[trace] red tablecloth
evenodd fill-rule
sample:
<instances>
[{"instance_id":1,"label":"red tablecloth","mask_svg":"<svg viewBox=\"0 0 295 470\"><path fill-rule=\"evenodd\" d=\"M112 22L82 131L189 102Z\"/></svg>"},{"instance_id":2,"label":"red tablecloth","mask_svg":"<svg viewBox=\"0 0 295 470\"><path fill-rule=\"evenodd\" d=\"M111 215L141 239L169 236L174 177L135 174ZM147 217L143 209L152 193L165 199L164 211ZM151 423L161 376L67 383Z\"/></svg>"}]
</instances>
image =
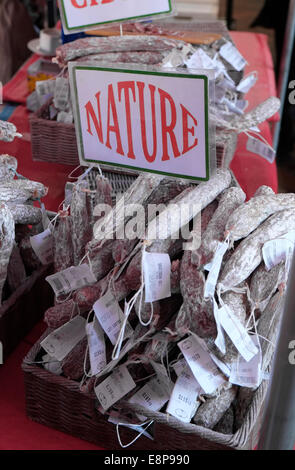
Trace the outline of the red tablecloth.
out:
<instances>
[{"instance_id":1,"label":"red tablecloth","mask_svg":"<svg viewBox=\"0 0 295 470\"><path fill-rule=\"evenodd\" d=\"M81 449L98 449L95 446L29 421L25 415L23 378L20 366L23 357L40 335L44 327L41 323L20 345L4 366L0 366L0 449L54 449L58 450ZM68 166L36 162L32 162L29 135L28 116L25 107L21 106L16 109L10 120L17 125L19 131L25 133L25 140L17 140L12 144L0 144L0 153L9 153L18 157L19 163L19 172L33 179L38 180L49 186L49 193L45 201L48 209L55 210L63 198L64 184L72 168ZM267 98L275 94L275 89L271 58L264 35L248 33L232 33L235 42L242 53L249 62L248 71L256 69L259 73L259 81L255 88L249 94L250 108ZM239 139L238 147L231 166L242 187L250 198L260 185L265 184L270 186L277 192L277 176L275 164L270 164L260 157L247 151L245 147L246 136L241 135ZM25 66L4 89L4 99L24 102L26 95L25 68L37 58L33 56ZM262 135L271 143L272 139L269 124L265 123L260 126Z\"/></svg>"}]
</instances>

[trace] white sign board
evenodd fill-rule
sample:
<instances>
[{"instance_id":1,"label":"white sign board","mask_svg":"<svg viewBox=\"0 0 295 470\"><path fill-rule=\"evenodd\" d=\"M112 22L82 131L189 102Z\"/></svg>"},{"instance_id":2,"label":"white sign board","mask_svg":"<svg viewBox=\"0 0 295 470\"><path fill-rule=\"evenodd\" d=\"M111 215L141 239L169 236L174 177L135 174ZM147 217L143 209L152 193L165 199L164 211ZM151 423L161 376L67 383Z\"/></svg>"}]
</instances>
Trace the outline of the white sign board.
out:
<instances>
[{"instance_id":1,"label":"white sign board","mask_svg":"<svg viewBox=\"0 0 295 470\"><path fill-rule=\"evenodd\" d=\"M208 77L204 74L197 75L178 72L161 72L121 69L74 63L69 63L72 96L79 152L81 165L103 164L195 180L207 181L209 177Z\"/></svg>"},{"instance_id":2,"label":"white sign board","mask_svg":"<svg viewBox=\"0 0 295 470\"><path fill-rule=\"evenodd\" d=\"M156 17L159 15L169 15L173 12L172 4L172 0L59 0L60 9L63 27L65 32L69 34L97 28L105 24L117 22L139 20Z\"/></svg>"}]
</instances>

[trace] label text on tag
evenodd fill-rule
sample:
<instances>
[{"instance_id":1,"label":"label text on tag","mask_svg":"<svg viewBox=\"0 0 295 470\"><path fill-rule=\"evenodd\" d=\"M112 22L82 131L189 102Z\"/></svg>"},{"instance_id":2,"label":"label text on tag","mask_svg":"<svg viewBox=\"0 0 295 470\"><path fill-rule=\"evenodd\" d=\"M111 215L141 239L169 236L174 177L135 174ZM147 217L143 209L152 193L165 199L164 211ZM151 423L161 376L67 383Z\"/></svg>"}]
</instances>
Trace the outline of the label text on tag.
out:
<instances>
[{"instance_id":1,"label":"label text on tag","mask_svg":"<svg viewBox=\"0 0 295 470\"><path fill-rule=\"evenodd\" d=\"M58 360L58 361L62 361L71 351L85 336L85 330L86 320L80 316L76 316L70 321L48 335L41 343L41 345L46 352L51 356Z\"/></svg>"},{"instance_id":2,"label":"label text on tag","mask_svg":"<svg viewBox=\"0 0 295 470\"><path fill-rule=\"evenodd\" d=\"M151 410L155 411L159 411L165 404L169 399L169 395L165 385L158 378L154 378L146 384L134 395L129 399L129 403L137 404ZM146 420L145 416L137 415L142 420Z\"/></svg>"},{"instance_id":3,"label":"label text on tag","mask_svg":"<svg viewBox=\"0 0 295 470\"><path fill-rule=\"evenodd\" d=\"M115 345L118 339L119 334L124 320L124 314L120 307L118 302L115 298L111 291L108 291L103 297L97 300L93 306L94 311L97 319L102 328L105 332L109 338L112 344ZM125 330L125 334L124 339L128 338L132 335L133 331L131 326L129 322L127 322Z\"/></svg>"},{"instance_id":4,"label":"label text on tag","mask_svg":"<svg viewBox=\"0 0 295 470\"><path fill-rule=\"evenodd\" d=\"M221 325L235 346L243 357L247 362L251 360L258 352L257 348L253 342L246 329L243 325L230 309L227 305L225 305L219 309L219 313L218 315Z\"/></svg>"},{"instance_id":5,"label":"label text on tag","mask_svg":"<svg viewBox=\"0 0 295 470\"><path fill-rule=\"evenodd\" d=\"M253 336L253 341L256 346L258 350L257 354L249 361L247 362L241 357L239 356L236 362L232 363L231 367L231 371L229 381L234 384L245 387L253 388L259 386L262 378L261 371L262 355L258 337Z\"/></svg>"},{"instance_id":6,"label":"label text on tag","mask_svg":"<svg viewBox=\"0 0 295 470\"><path fill-rule=\"evenodd\" d=\"M200 342L193 336L189 336L188 338L178 343L178 345L182 352L193 374L205 393L212 393L221 385L226 381L220 373L210 356L207 350L203 349Z\"/></svg>"},{"instance_id":7,"label":"label text on tag","mask_svg":"<svg viewBox=\"0 0 295 470\"><path fill-rule=\"evenodd\" d=\"M92 272L87 264L83 264L78 266L73 266L64 270L47 277L46 281L50 284L54 291L56 296L64 295L88 285L92 284L97 281Z\"/></svg>"},{"instance_id":8,"label":"label text on tag","mask_svg":"<svg viewBox=\"0 0 295 470\"><path fill-rule=\"evenodd\" d=\"M93 322L86 325L86 330L88 341L91 370L92 376L98 374L105 368L106 364L106 350L104 336L103 332L99 326L96 320Z\"/></svg>"},{"instance_id":9,"label":"label text on tag","mask_svg":"<svg viewBox=\"0 0 295 470\"><path fill-rule=\"evenodd\" d=\"M248 138L246 146L247 150L260 156L267 160L269 163L273 163L276 155L274 149L264 143L260 140L250 136Z\"/></svg>"},{"instance_id":10,"label":"label text on tag","mask_svg":"<svg viewBox=\"0 0 295 470\"><path fill-rule=\"evenodd\" d=\"M262 251L263 257L267 270L269 270L280 263L280 262L285 261L289 257L291 257L294 249L295 241L295 231L291 231L284 236L278 239L271 240L267 242L263 245Z\"/></svg>"},{"instance_id":11,"label":"label text on tag","mask_svg":"<svg viewBox=\"0 0 295 470\"><path fill-rule=\"evenodd\" d=\"M121 366L113 371L111 375L104 381L95 388L95 392L98 399L100 403L104 410L106 410L132 390L136 387L136 385L131 376L126 366Z\"/></svg>"},{"instance_id":12,"label":"label text on tag","mask_svg":"<svg viewBox=\"0 0 295 470\"><path fill-rule=\"evenodd\" d=\"M49 229L47 229L41 233L34 236L30 237L31 246L37 256L43 265L50 264L53 260L53 237Z\"/></svg>"},{"instance_id":13,"label":"label text on tag","mask_svg":"<svg viewBox=\"0 0 295 470\"><path fill-rule=\"evenodd\" d=\"M171 296L171 261L169 255L164 253L153 253L143 252L143 266L145 286L145 302L152 302L166 298Z\"/></svg>"},{"instance_id":14,"label":"label text on tag","mask_svg":"<svg viewBox=\"0 0 295 470\"><path fill-rule=\"evenodd\" d=\"M193 375L190 369L186 365L186 367L180 374L176 382L171 396L167 408L167 412L172 415L184 422L190 422L196 411L200 403L197 402L198 395L202 394L202 388Z\"/></svg>"}]
</instances>

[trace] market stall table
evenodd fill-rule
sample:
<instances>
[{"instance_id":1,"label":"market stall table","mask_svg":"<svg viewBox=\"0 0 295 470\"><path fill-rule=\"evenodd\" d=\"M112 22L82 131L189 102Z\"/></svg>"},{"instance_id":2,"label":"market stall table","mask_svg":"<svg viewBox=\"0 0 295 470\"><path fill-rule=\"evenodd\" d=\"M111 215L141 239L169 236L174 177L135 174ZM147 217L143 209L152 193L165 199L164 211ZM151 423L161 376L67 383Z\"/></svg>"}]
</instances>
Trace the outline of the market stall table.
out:
<instances>
[{"instance_id":1,"label":"market stall table","mask_svg":"<svg viewBox=\"0 0 295 470\"><path fill-rule=\"evenodd\" d=\"M0 422L2 431L0 435L0 449L62 449L66 450L87 449L91 450L100 448L88 443L32 422L25 415L23 378L21 368L21 363L24 356L46 328L44 324L39 324L33 331L19 346L3 366L0 366ZM19 161L19 172L25 176L44 183L51 189L44 201L48 209L56 211L64 196L64 187L68 176L73 168L65 165L39 162L32 161L28 114L24 104L27 96L26 79L26 70L33 61L37 60L38 56L33 56L18 73L4 88L4 98L5 102L23 103L15 109L11 107L6 110L8 119L15 124L24 136L22 140L17 139L13 144L1 144L1 153L9 153L16 156ZM270 52L268 48L266 36L259 34L234 32L232 36L237 46L248 62L247 72L256 70L259 76L257 84L249 93L247 97L250 109L267 98L275 95L275 81ZM231 167L241 186L246 192L248 197L252 196L258 187L263 184L271 186L277 192L278 187L276 167L275 163L271 164L262 158L246 150L246 135L240 135L237 148ZM269 143L273 141L269 122L265 122L259 126L262 135Z\"/></svg>"}]
</instances>

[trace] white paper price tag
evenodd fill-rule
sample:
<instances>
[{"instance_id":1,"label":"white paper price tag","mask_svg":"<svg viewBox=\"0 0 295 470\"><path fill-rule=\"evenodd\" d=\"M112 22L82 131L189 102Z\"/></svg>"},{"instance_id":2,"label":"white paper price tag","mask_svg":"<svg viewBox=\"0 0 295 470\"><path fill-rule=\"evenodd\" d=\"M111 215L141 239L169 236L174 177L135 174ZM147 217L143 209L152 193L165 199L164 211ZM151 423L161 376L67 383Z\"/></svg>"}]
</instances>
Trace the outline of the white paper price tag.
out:
<instances>
[{"instance_id":1,"label":"white paper price tag","mask_svg":"<svg viewBox=\"0 0 295 470\"><path fill-rule=\"evenodd\" d=\"M96 301L93 307L96 317L102 328L105 332L109 338L112 344L115 345L118 339L119 334L124 320L124 314L120 307L118 302L112 293L109 290L104 296ZM124 338L125 339L129 338L132 334L133 330L128 321L127 321Z\"/></svg>"},{"instance_id":2,"label":"white paper price tag","mask_svg":"<svg viewBox=\"0 0 295 470\"><path fill-rule=\"evenodd\" d=\"M171 261L169 255L165 253L151 253L143 252L143 267L145 287L145 302L152 302L166 298L171 296L171 283L170 279L171 273Z\"/></svg>"},{"instance_id":3,"label":"white paper price tag","mask_svg":"<svg viewBox=\"0 0 295 470\"><path fill-rule=\"evenodd\" d=\"M98 399L100 403L104 410L106 410L136 387L136 385L131 376L126 366L121 366L114 370L110 376L95 388L95 392Z\"/></svg>"},{"instance_id":4,"label":"white paper price tag","mask_svg":"<svg viewBox=\"0 0 295 470\"><path fill-rule=\"evenodd\" d=\"M54 104L57 109L64 111L68 109L69 105L69 97L70 91L69 84L69 80L62 77L57 77L55 81L56 83L55 89L54 92Z\"/></svg>"},{"instance_id":5,"label":"white paper price tag","mask_svg":"<svg viewBox=\"0 0 295 470\"><path fill-rule=\"evenodd\" d=\"M222 326L227 334L230 338L233 343L243 357L247 362L251 360L258 352L257 348L253 342L246 329L241 322L237 319L228 306L225 305L219 309L219 319Z\"/></svg>"},{"instance_id":6,"label":"white paper price tag","mask_svg":"<svg viewBox=\"0 0 295 470\"><path fill-rule=\"evenodd\" d=\"M86 321L82 316L77 316L53 332L48 335L41 343L41 345L46 352L51 356L58 360L58 361L62 361L71 351L86 335L85 331Z\"/></svg>"},{"instance_id":7,"label":"white paper price tag","mask_svg":"<svg viewBox=\"0 0 295 470\"><path fill-rule=\"evenodd\" d=\"M173 416L184 422L190 422L200 404L197 400L198 396L202 393L202 388L193 375L190 369L187 366L180 374L176 382L171 395L166 411Z\"/></svg>"},{"instance_id":8,"label":"white paper price tag","mask_svg":"<svg viewBox=\"0 0 295 470\"><path fill-rule=\"evenodd\" d=\"M36 92L38 96L39 100L45 101L45 102L51 97L53 97L56 83L56 80L52 79L48 79L50 80L38 81L36 83Z\"/></svg>"},{"instance_id":9,"label":"white paper price tag","mask_svg":"<svg viewBox=\"0 0 295 470\"><path fill-rule=\"evenodd\" d=\"M254 86L257 81L257 76L254 74L250 74L243 79L241 81L238 85L236 89L238 91L242 93L246 93Z\"/></svg>"},{"instance_id":10,"label":"white paper price tag","mask_svg":"<svg viewBox=\"0 0 295 470\"><path fill-rule=\"evenodd\" d=\"M231 90L235 90L235 83L231 78L231 77L227 75L222 81L218 83L218 86L225 89L226 90L230 89Z\"/></svg>"},{"instance_id":11,"label":"white paper price tag","mask_svg":"<svg viewBox=\"0 0 295 470\"><path fill-rule=\"evenodd\" d=\"M53 260L53 236L48 228L45 231L41 233L34 236L30 237L30 241L32 248L36 255L43 265L50 264Z\"/></svg>"},{"instance_id":12,"label":"white paper price tag","mask_svg":"<svg viewBox=\"0 0 295 470\"><path fill-rule=\"evenodd\" d=\"M241 55L234 45L230 42L226 42L226 44L225 44L221 47L219 52L222 57L238 71L240 71L244 68L247 63L243 56Z\"/></svg>"},{"instance_id":13,"label":"white paper price tag","mask_svg":"<svg viewBox=\"0 0 295 470\"><path fill-rule=\"evenodd\" d=\"M247 150L260 156L265 159L270 163L273 163L275 159L276 155L275 150L260 140L250 136L248 138L246 146Z\"/></svg>"},{"instance_id":14,"label":"white paper price tag","mask_svg":"<svg viewBox=\"0 0 295 470\"><path fill-rule=\"evenodd\" d=\"M241 93L248 93L249 89L250 91L257 81L257 77L258 78L254 73L251 73L251 74L241 80L237 87L237 91L238 91Z\"/></svg>"},{"instance_id":15,"label":"white paper price tag","mask_svg":"<svg viewBox=\"0 0 295 470\"><path fill-rule=\"evenodd\" d=\"M167 390L166 385L161 382L158 378L154 378L147 383L139 390L128 400L129 402L146 408L153 411L159 411L165 404L169 399L169 394ZM147 417L137 414L140 420L144 421Z\"/></svg>"},{"instance_id":16,"label":"white paper price tag","mask_svg":"<svg viewBox=\"0 0 295 470\"><path fill-rule=\"evenodd\" d=\"M194 376L201 386L205 393L212 393L221 385L225 382L225 378L220 373L210 356L208 352L195 337L191 335L186 339L178 343L178 345L184 356Z\"/></svg>"},{"instance_id":17,"label":"white paper price tag","mask_svg":"<svg viewBox=\"0 0 295 470\"><path fill-rule=\"evenodd\" d=\"M52 287L56 296L64 295L88 285L90 285L96 282L96 279L87 264L83 264L75 267L73 266L64 270L47 277L46 280Z\"/></svg>"},{"instance_id":18,"label":"white paper price tag","mask_svg":"<svg viewBox=\"0 0 295 470\"><path fill-rule=\"evenodd\" d=\"M224 242L224 243L219 242L211 264L209 273L205 284L204 293L204 298L213 298L215 293L215 289L221 266L224 255L228 249L228 244Z\"/></svg>"},{"instance_id":19,"label":"white paper price tag","mask_svg":"<svg viewBox=\"0 0 295 470\"><path fill-rule=\"evenodd\" d=\"M105 343L104 334L98 323L96 319L91 323L86 325L86 330L88 342L91 371L92 376L99 374L106 366L106 350Z\"/></svg>"},{"instance_id":20,"label":"white paper price tag","mask_svg":"<svg viewBox=\"0 0 295 470\"><path fill-rule=\"evenodd\" d=\"M292 255L294 249L295 239L295 231L290 231L289 233L282 237L278 239L271 240L265 243L262 249L263 258L266 266L267 270L269 270Z\"/></svg>"},{"instance_id":21,"label":"white paper price tag","mask_svg":"<svg viewBox=\"0 0 295 470\"><path fill-rule=\"evenodd\" d=\"M223 354L227 353L226 352L226 344L224 332L219 319L219 308L213 296L213 308L215 320L217 328L217 336L215 340L216 345Z\"/></svg>"},{"instance_id":22,"label":"white paper price tag","mask_svg":"<svg viewBox=\"0 0 295 470\"><path fill-rule=\"evenodd\" d=\"M253 341L257 348L258 352L251 360L247 362L241 357L238 358L238 361L234 362L231 366L231 372L229 380L232 383L244 387L255 388L259 386L261 382L262 376L261 372L262 356L261 349L258 337L253 336Z\"/></svg>"},{"instance_id":23,"label":"white paper price tag","mask_svg":"<svg viewBox=\"0 0 295 470\"><path fill-rule=\"evenodd\" d=\"M195 69L213 69L216 71L215 78L221 73L220 67L219 69L216 64L202 49L198 49L189 59L185 61L185 65L186 64L188 68Z\"/></svg>"}]
</instances>

